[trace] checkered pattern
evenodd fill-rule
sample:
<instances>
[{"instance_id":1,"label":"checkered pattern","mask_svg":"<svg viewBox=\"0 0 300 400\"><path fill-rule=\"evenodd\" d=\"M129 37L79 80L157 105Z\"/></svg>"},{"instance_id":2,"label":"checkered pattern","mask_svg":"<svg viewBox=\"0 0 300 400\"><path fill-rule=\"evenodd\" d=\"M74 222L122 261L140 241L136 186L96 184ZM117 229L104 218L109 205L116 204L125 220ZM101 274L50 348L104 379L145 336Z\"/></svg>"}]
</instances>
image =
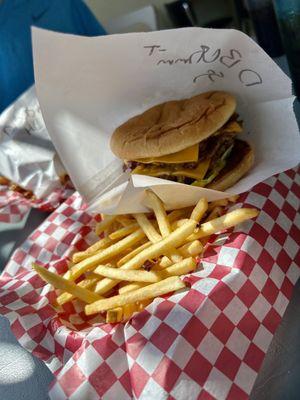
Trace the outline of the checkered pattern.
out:
<instances>
[{"instance_id":1,"label":"checkered pattern","mask_svg":"<svg viewBox=\"0 0 300 400\"><path fill-rule=\"evenodd\" d=\"M169 297L159 298L125 324L109 325L96 319L86 320L80 304L69 305L57 315L48 303L54 294L30 269L31 261L37 260L61 272L65 270L70 248L84 249L94 239L92 231L93 220L85 211L81 198L76 193L56 210L28 239L14 254L0 280L0 312L8 317L13 331L20 343L34 354L43 359L56 376L50 390L50 398L55 399L174 399L178 400L191 399L243 400L248 398L269 345L291 297L293 287L300 275L300 218L298 212L300 204L300 170L293 169L274 177L258 185L250 192L243 194L235 207L254 206L262 210L256 221L248 221L230 232L216 236L214 241L207 248L202 261L203 269L185 278L191 285L190 290L176 293Z\"/></svg>"},{"instance_id":2,"label":"checkered pattern","mask_svg":"<svg viewBox=\"0 0 300 400\"><path fill-rule=\"evenodd\" d=\"M9 223L16 223L22 220L31 208L35 208L39 209L43 211L53 211L75 191L69 181L68 183L58 188L51 193L43 199L35 200L31 200L27 199L20 193L11 190L6 186L0 186L0 222Z\"/></svg>"}]
</instances>

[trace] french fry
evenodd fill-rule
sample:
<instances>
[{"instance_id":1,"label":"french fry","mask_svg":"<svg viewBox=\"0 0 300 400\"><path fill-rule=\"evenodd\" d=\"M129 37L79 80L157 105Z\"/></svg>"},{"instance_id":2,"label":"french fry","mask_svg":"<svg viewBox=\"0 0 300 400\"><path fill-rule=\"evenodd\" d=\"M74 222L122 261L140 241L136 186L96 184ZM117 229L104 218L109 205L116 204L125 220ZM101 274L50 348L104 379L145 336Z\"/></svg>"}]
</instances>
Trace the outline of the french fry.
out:
<instances>
[{"instance_id":1,"label":"french fry","mask_svg":"<svg viewBox=\"0 0 300 400\"><path fill-rule=\"evenodd\" d=\"M132 225L128 225L113 232L114 233L109 234L108 238L112 240L116 240L124 237L137 230L138 230L138 224L134 223L130 224Z\"/></svg>"},{"instance_id":2,"label":"french fry","mask_svg":"<svg viewBox=\"0 0 300 400\"><path fill-rule=\"evenodd\" d=\"M106 320L107 323L115 323L128 320L133 314L133 313L137 311L142 311L150 302L151 304L152 299L148 299L150 300L145 300L141 302L138 302L129 304L125 304L125 305L121 307L117 307L107 311ZM132 286L132 288L128 291L137 289L146 285L145 283L140 283L140 282L136 284L126 285L127 287Z\"/></svg>"},{"instance_id":3,"label":"french fry","mask_svg":"<svg viewBox=\"0 0 300 400\"><path fill-rule=\"evenodd\" d=\"M100 240L92 245L84 251L74 253L72 256L72 262L77 263L81 261L86 258L90 257L90 256L95 254L100 250L107 247L113 243L113 242L109 237L101 239Z\"/></svg>"},{"instance_id":4,"label":"french fry","mask_svg":"<svg viewBox=\"0 0 300 400\"><path fill-rule=\"evenodd\" d=\"M207 209L209 212L213 210L216 207L226 207L228 204L229 200L227 199L220 199L222 200L217 200L209 203L208 205L208 209Z\"/></svg>"},{"instance_id":5,"label":"french fry","mask_svg":"<svg viewBox=\"0 0 300 400\"><path fill-rule=\"evenodd\" d=\"M230 203L236 203L239 197L239 195L233 195L229 197L228 200Z\"/></svg>"},{"instance_id":6,"label":"french fry","mask_svg":"<svg viewBox=\"0 0 300 400\"><path fill-rule=\"evenodd\" d=\"M166 268L172 265L173 263L167 256L163 256L158 264L157 264L151 269L155 271L156 270L161 270Z\"/></svg>"},{"instance_id":7,"label":"french fry","mask_svg":"<svg viewBox=\"0 0 300 400\"><path fill-rule=\"evenodd\" d=\"M130 304L125 304L123 307L123 320L127 320L131 317L133 313L137 311L137 309L136 304L132 303Z\"/></svg>"},{"instance_id":8,"label":"french fry","mask_svg":"<svg viewBox=\"0 0 300 400\"><path fill-rule=\"evenodd\" d=\"M152 300L144 300L146 301L136 303L126 304L122 307L117 307L113 309L107 311L106 318L106 322L109 323L117 323L122 321L126 321L131 318L131 317L134 313L138 311L142 311Z\"/></svg>"},{"instance_id":9,"label":"french fry","mask_svg":"<svg viewBox=\"0 0 300 400\"><path fill-rule=\"evenodd\" d=\"M107 229L109 228L111 224L115 221L117 217L116 215L111 215L113 216L103 216L103 217L102 221L97 224L95 230L95 231L98 236L102 233Z\"/></svg>"},{"instance_id":10,"label":"french fry","mask_svg":"<svg viewBox=\"0 0 300 400\"><path fill-rule=\"evenodd\" d=\"M153 243L160 241L162 238L161 236L156 230L145 214L141 213L139 214L134 214L134 217L141 228L149 240Z\"/></svg>"},{"instance_id":11,"label":"french fry","mask_svg":"<svg viewBox=\"0 0 300 400\"><path fill-rule=\"evenodd\" d=\"M198 222L200 221L207 210L208 206L207 200L205 198L201 198L196 205L193 210L190 218L195 221Z\"/></svg>"},{"instance_id":12,"label":"french fry","mask_svg":"<svg viewBox=\"0 0 300 400\"><path fill-rule=\"evenodd\" d=\"M115 310L117 315L116 316L116 322L121 322L123 318L123 309L122 307L118 307L113 310Z\"/></svg>"},{"instance_id":13,"label":"french fry","mask_svg":"<svg viewBox=\"0 0 300 400\"><path fill-rule=\"evenodd\" d=\"M145 214L133 214L136 219L139 225L144 232L145 234L152 243L156 243L162 239L162 236L156 231L151 222L150 222ZM173 262L179 262L182 258L180 254L174 248L168 253L171 253L167 255L169 255Z\"/></svg>"},{"instance_id":14,"label":"french fry","mask_svg":"<svg viewBox=\"0 0 300 400\"><path fill-rule=\"evenodd\" d=\"M223 209L222 208L221 206L215 206L211 211L207 217L206 218L204 222L207 222L216 218L220 217L222 214Z\"/></svg>"},{"instance_id":15,"label":"french fry","mask_svg":"<svg viewBox=\"0 0 300 400\"><path fill-rule=\"evenodd\" d=\"M175 249L174 248L170 251L167 251L166 253L169 258L170 258L172 262L178 262L182 260L183 258L181 254Z\"/></svg>"},{"instance_id":16,"label":"french fry","mask_svg":"<svg viewBox=\"0 0 300 400\"><path fill-rule=\"evenodd\" d=\"M89 289L93 287L99 280L99 276L98 275L95 277L89 277L84 279L78 283L77 282L77 286L87 289ZM76 297L72 294L67 292L65 292L58 296L56 300L59 305L62 305L74 299Z\"/></svg>"},{"instance_id":17,"label":"french fry","mask_svg":"<svg viewBox=\"0 0 300 400\"><path fill-rule=\"evenodd\" d=\"M184 271L187 269L191 268L191 270L196 269L193 267L196 267L196 262L195 264L191 261L192 259L190 255L188 255L188 258L182 260L177 263L174 264L168 260L169 262L162 260L160 264L156 264L152 269L153 272L158 271L158 275L161 279L168 277L166 276L187 274L189 272L184 272L180 273L181 269L181 267ZM159 272L163 272L160 274Z\"/></svg>"},{"instance_id":18,"label":"french fry","mask_svg":"<svg viewBox=\"0 0 300 400\"><path fill-rule=\"evenodd\" d=\"M123 308L121 307L119 307L115 309L117 312L117 322L121 322L123 318Z\"/></svg>"},{"instance_id":19,"label":"french fry","mask_svg":"<svg viewBox=\"0 0 300 400\"><path fill-rule=\"evenodd\" d=\"M165 279L161 281L133 291L123 294L114 296L106 299L102 299L97 301L92 304L85 305L85 311L86 315L91 315L100 312L106 311L113 308L123 306L126 304L134 303L138 301L141 301L166 294L180 289L185 288L185 283L176 276Z\"/></svg>"},{"instance_id":20,"label":"french fry","mask_svg":"<svg viewBox=\"0 0 300 400\"><path fill-rule=\"evenodd\" d=\"M74 262L72 261L67 261L67 266L69 270L74 264Z\"/></svg>"},{"instance_id":21,"label":"french fry","mask_svg":"<svg viewBox=\"0 0 300 400\"><path fill-rule=\"evenodd\" d=\"M134 312L143 310L143 305L142 305L138 304L127 304L122 307L117 307L113 309L107 311L106 316L106 323L110 323L111 324L116 323L125 322L130 319Z\"/></svg>"},{"instance_id":22,"label":"french fry","mask_svg":"<svg viewBox=\"0 0 300 400\"><path fill-rule=\"evenodd\" d=\"M122 307L117 307L113 309L107 311L106 316L106 323L116 323L121 321L123 317L123 311Z\"/></svg>"},{"instance_id":23,"label":"french fry","mask_svg":"<svg viewBox=\"0 0 300 400\"><path fill-rule=\"evenodd\" d=\"M230 212L222 216L204 223L200 225L200 228L194 233L187 238L188 241L197 240L216 233L237 225L238 224L243 222L249 219L255 218L259 213L257 209L251 208L240 208L242 209L237 209Z\"/></svg>"},{"instance_id":24,"label":"french fry","mask_svg":"<svg viewBox=\"0 0 300 400\"><path fill-rule=\"evenodd\" d=\"M117 314L114 310L114 309L112 310L108 310L106 314L106 323L116 323L116 318Z\"/></svg>"},{"instance_id":25,"label":"french fry","mask_svg":"<svg viewBox=\"0 0 300 400\"><path fill-rule=\"evenodd\" d=\"M131 251L131 252L122 257L117 263L118 268L119 267L126 263L128 261L132 258L137 254L143 250L151 246L152 243L150 241L146 241L148 242L144 243Z\"/></svg>"},{"instance_id":26,"label":"french fry","mask_svg":"<svg viewBox=\"0 0 300 400\"><path fill-rule=\"evenodd\" d=\"M100 294L104 294L108 292L116 286L120 281L109 278L103 278L103 279L96 283L94 290L95 293Z\"/></svg>"},{"instance_id":27,"label":"french fry","mask_svg":"<svg viewBox=\"0 0 300 400\"><path fill-rule=\"evenodd\" d=\"M183 225L189 220L188 218L184 218L173 222L172 225L172 230L174 230Z\"/></svg>"},{"instance_id":28,"label":"french fry","mask_svg":"<svg viewBox=\"0 0 300 400\"><path fill-rule=\"evenodd\" d=\"M148 300L144 300L140 302L138 302L138 311L140 311L144 310L147 306L148 305L154 300L152 299L146 299Z\"/></svg>"},{"instance_id":29,"label":"french fry","mask_svg":"<svg viewBox=\"0 0 300 400\"><path fill-rule=\"evenodd\" d=\"M149 283L141 282L134 282L132 283L128 283L124 286L120 287L118 291L120 295L121 294L126 293L130 291L138 289L147 285Z\"/></svg>"},{"instance_id":30,"label":"french fry","mask_svg":"<svg viewBox=\"0 0 300 400\"><path fill-rule=\"evenodd\" d=\"M162 279L160 280L165 279L172 276L178 276L183 275L195 270L197 265L196 261L191 257L190 257L181 261L166 268L159 272L157 272L157 275Z\"/></svg>"},{"instance_id":31,"label":"french fry","mask_svg":"<svg viewBox=\"0 0 300 400\"><path fill-rule=\"evenodd\" d=\"M183 257L196 256L203 252L203 247L202 243L198 240L194 240L194 241L186 243L178 249L180 253L181 253Z\"/></svg>"},{"instance_id":32,"label":"french fry","mask_svg":"<svg viewBox=\"0 0 300 400\"><path fill-rule=\"evenodd\" d=\"M169 220L162 202L160 198L152 191L150 190L146 190L147 201L147 205L151 207L153 210L156 217L160 232L163 237L167 237L171 232L171 228Z\"/></svg>"},{"instance_id":33,"label":"french fry","mask_svg":"<svg viewBox=\"0 0 300 400\"><path fill-rule=\"evenodd\" d=\"M139 270L138 271L134 270L123 270L119 268L116 269L101 265L94 270L94 273L99 275L105 277L121 281L142 282L157 282L162 278L156 273L151 271Z\"/></svg>"},{"instance_id":34,"label":"french fry","mask_svg":"<svg viewBox=\"0 0 300 400\"><path fill-rule=\"evenodd\" d=\"M171 233L168 237L163 239L159 242L152 244L149 248L145 249L119 268L124 270L138 269L145 261L161 256L165 252L170 251L170 248L177 247L181 245L186 239L194 230L196 225L196 222L192 220L189 220L182 226ZM97 283L95 288L95 292L102 295L112 289L119 281L108 278L104 278L104 279Z\"/></svg>"},{"instance_id":35,"label":"french fry","mask_svg":"<svg viewBox=\"0 0 300 400\"><path fill-rule=\"evenodd\" d=\"M32 267L39 275L44 281L51 284L54 288L59 289L66 291L71 294L83 301L87 303L92 303L100 299L101 297L95 293L83 287L77 285L73 282L69 281L58 275L42 267L37 264L32 264Z\"/></svg>"},{"instance_id":36,"label":"french fry","mask_svg":"<svg viewBox=\"0 0 300 400\"><path fill-rule=\"evenodd\" d=\"M97 281L101 280L103 278L100 275L95 273L94 270L92 271L87 271L85 274L86 277L90 279L97 279ZM113 268L116 266L113 264L108 264L109 267Z\"/></svg>"},{"instance_id":37,"label":"french fry","mask_svg":"<svg viewBox=\"0 0 300 400\"><path fill-rule=\"evenodd\" d=\"M111 225L104 231L104 237L109 237L110 234L124 227L119 223L117 219L115 219Z\"/></svg>"},{"instance_id":38,"label":"french fry","mask_svg":"<svg viewBox=\"0 0 300 400\"><path fill-rule=\"evenodd\" d=\"M184 259L174 264L170 259L166 257L162 257L161 261L153 267L151 271L162 271L168 269L168 268L181 263L185 261ZM188 258L193 254L189 254L187 250L184 256ZM197 242L197 250L200 248ZM192 249L192 252L195 252L195 249ZM190 245L190 243L186 243L189 245ZM199 254L197 251L197 255ZM193 244L192 248L194 246ZM201 243L200 244L202 247Z\"/></svg>"},{"instance_id":39,"label":"french fry","mask_svg":"<svg viewBox=\"0 0 300 400\"><path fill-rule=\"evenodd\" d=\"M104 249L100 252L87 258L76 264L68 271L64 275L65 279L75 280L82 274L87 271L95 267L104 261L106 261L138 242L144 237L144 232L140 229L127 236L119 241Z\"/></svg>"},{"instance_id":40,"label":"french fry","mask_svg":"<svg viewBox=\"0 0 300 400\"><path fill-rule=\"evenodd\" d=\"M135 222L133 219L126 215L117 215L116 221L117 220L123 227L127 227L126 226L130 225Z\"/></svg>"},{"instance_id":41,"label":"french fry","mask_svg":"<svg viewBox=\"0 0 300 400\"><path fill-rule=\"evenodd\" d=\"M203 251L203 246L202 244L199 240L195 240L191 242L188 242L182 246L178 249L182 256L185 257L195 256L199 254ZM159 271L164 269L172 265L173 263L168 257L164 256L163 256L159 263L155 265L152 269L152 271Z\"/></svg>"},{"instance_id":42,"label":"french fry","mask_svg":"<svg viewBox=\"0 0 300 400\"><path fill-rule=\"evenodd\" d=\"M170 224L171 224L175 221L182 218L186 218L190 215L192 208L190 207L186 207L188 208L184 208L171 211L168 215L168 219Z\"/></svg>"},{"instance_id":43,"label":"french fry","mask_svg":"<svg viewBox=\"0 0 300 400\"><path fill-rule=\"evenodd\" d=\"M161 280L166 278L170 276L178 276L187 274L190 272L195 270L197 266L197 264L194 258L192 257L187 257L189 258L185 258L181 261L163 269L163 270L157 272L157 274L160 279Z\"/></svg>"}]
</instances>

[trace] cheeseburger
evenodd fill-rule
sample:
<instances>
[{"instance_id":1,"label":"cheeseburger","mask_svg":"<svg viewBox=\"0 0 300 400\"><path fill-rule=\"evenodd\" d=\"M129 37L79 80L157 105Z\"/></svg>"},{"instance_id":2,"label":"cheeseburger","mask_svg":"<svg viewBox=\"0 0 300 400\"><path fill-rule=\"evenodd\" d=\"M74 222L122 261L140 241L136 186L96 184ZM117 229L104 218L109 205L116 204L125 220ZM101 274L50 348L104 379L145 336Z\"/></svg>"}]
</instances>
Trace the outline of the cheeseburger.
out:
<instances>
[{"instance_id":1,"label":"cheeseburger","mask_svg":"<svg viewBox=\"0 0 300 400\"><path fill-rule=\"evenodd\" d=\"M111 139L111 148L115 155L124 160L125 166L134 174L148 175L187 184L223 191L236 183L252 167L254 158L253 150L247 142L237 138L237 134L242 133L242 124L238 119L236 112L236 100L230 93L219 91L211 91L186 99L166 102L155 106L127 121L115 130Z\"/></svg>"}]
</instances>

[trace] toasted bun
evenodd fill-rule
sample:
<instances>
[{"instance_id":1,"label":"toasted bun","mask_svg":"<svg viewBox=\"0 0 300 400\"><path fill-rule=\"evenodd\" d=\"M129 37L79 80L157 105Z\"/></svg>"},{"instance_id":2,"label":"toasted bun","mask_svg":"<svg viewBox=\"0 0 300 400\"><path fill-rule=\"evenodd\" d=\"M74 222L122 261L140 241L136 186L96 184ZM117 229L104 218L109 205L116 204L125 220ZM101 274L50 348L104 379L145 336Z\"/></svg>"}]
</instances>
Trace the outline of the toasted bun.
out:
<instances>
[{"instance_id":1,"label":"toasted bun","mask_svg":"<svg viewBox=\"0 0 300 400\"><path fill-rule=\"evenodd\" d=\"M235 145L231 153L232 154L228 161L226 166L224 169L211 184L207 185L206 188L212 189L220 191L225 191L232 186L242 178L248 171L252 166L254 162L254 152L250 145L246 142L241 140L235 140Z\"/></svg>"},{"instance_id":2,"label":"toasted bun","mask_svg":"<svg viewBox=\"0 0 300 400\"><path fill-rule=\"evenodd\" d=\"M211 91L187 99L175 101L169 101L155 106L141 114L130 119L115 130L112 136L110 144L111 148L115 155L122 159L131 160L148 157L156 157L177 152L202 141L211 135L223 126L235 111L236 107L236 100L232 95L226 92L218 91Z\"/></svg>"}]
</instances>

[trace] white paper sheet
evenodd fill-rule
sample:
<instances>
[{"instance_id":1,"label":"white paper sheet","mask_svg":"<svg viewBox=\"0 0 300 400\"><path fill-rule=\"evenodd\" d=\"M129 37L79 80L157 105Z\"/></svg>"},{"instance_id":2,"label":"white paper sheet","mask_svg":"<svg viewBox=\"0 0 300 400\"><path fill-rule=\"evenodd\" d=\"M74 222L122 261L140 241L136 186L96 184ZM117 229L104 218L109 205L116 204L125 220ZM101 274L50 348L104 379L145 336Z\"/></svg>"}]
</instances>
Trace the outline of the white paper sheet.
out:
<instances>
[{"instance_id":1,"label":"white paper sheet","mask_svg":"<svg viewBox=\"0 0 300 400\"><path fill-rule=\"evenodd\" d=\"M291 93L291 81L258 45L243 33L233 30L219 30L199 28L191 28L154 32L104 36L91 38L56 33L33 28L33 40L35 77L38 96L47 128L72 180L79 191L96 210L112 213L145 211L142 201L144 187L151 187L160 195L170 208L192 204L205 193L210 201L227 195L222 193L142 176L130 178L122 174L122 163L110 152L109 141L114 129L129 118L156 104L173 99L181 99L210 90L228 90L237 97L238 111L245 123L243 136L254 146L256 157L255 166L248 175L227 192L240 194L266 178L296 165L299 161L300 141L297 124L292 108L294 98Z\"/></svg>"},{"instance_id":2,"label":"white paper sheet","mask_svg":"<svg viewBox=\"0 0 300 400\"><path fill-rule=\"evenodd\" d=\"M38 198L44 196L60 185L60 181L59 176L66 173L57 155L44 123L37 98L35 92L35 88L31 87L0 115L0 175L2 175L23 188L32 191Z\"/></svg>"}]
</instances>

